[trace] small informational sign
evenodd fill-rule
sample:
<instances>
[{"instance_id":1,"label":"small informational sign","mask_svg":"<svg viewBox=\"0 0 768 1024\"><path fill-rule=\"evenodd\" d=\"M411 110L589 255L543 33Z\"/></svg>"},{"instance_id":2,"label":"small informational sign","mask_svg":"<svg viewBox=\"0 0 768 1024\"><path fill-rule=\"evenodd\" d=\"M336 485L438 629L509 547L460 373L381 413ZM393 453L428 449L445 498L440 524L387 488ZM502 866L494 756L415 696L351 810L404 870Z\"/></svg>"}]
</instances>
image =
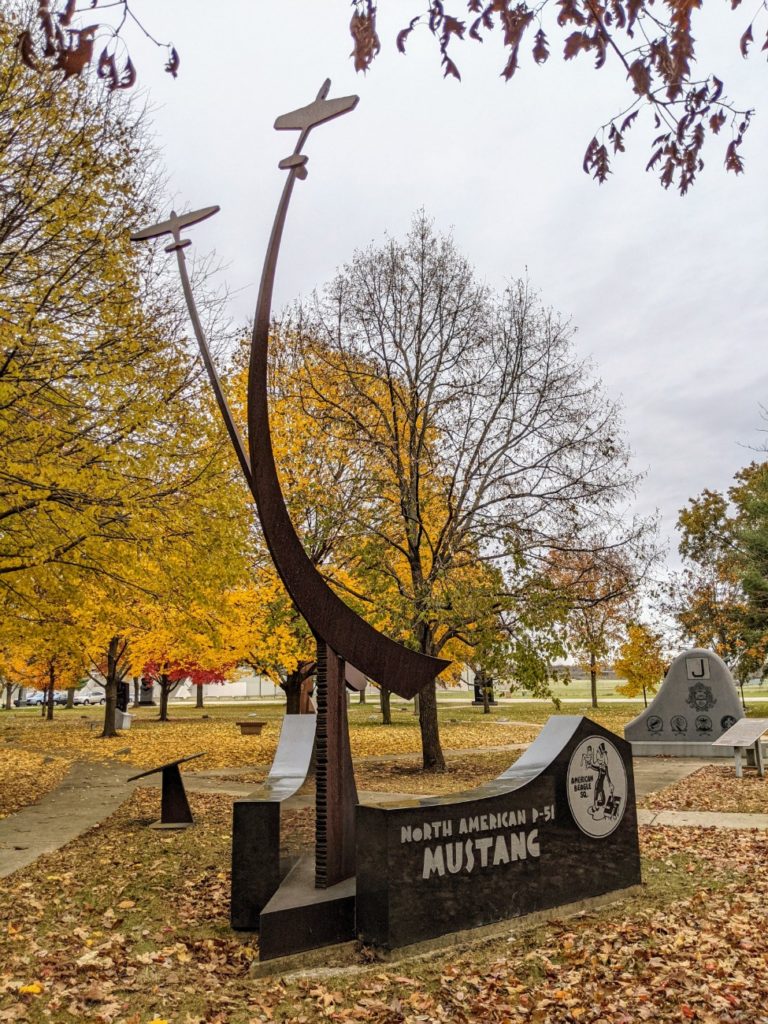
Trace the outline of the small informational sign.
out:
<instances>
[{"instance_id":1,"label":"small informational sign","mask_svg":"<svg viewBox=\"0 0 768 1024\"><path fill-rule=\"evenodd\" d=\"M745 748L752 745L768 731L768 719L754 719L742 718L731 726L714 744L721 746L728 746Z\"/></svg>"}]
</instances>

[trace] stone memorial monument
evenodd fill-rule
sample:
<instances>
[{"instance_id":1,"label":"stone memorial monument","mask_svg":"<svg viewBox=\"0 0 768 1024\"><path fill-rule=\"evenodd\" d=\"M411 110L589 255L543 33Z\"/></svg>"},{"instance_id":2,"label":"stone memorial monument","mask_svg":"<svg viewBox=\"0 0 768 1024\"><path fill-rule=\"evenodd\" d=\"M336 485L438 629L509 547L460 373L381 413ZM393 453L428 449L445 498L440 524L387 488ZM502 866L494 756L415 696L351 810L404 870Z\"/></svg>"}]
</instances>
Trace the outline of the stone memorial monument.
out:
<instances>
[{"instance_id":1,"label":"stone memorial monument","mask_svg":"<svg viewBox=\"0 0 768 1024\"><path fill-rule=\"evenodd\" d=\"M624 736L631 743L634 756L659 756L663 755L701 757L726 756L730 751L712 744L744 715L736 686L726 664L713 651L693 649L682 653L672 662L660 689L648 707L624 728Z\"/></svg>"},{"instance_id":2,"label":"stone memorial monument","mask_svg":"<svg viewBox=\"0 0 768 1024\"><path fill-rule=\"evenodd\" d=\"M285 723L272 771L260 792L234 807L232 921L234 928L258 929L260 959L267 960L355 938L390 948L626 888L641 880L630 745L601 727L581 717L554 717L522 758L500 778L471 792L440 799L413 800L402 806L358 807L347 725L345 684L369 678L410 700L450 663L404 647L376 630L341 600L311 562L289 517L274 458L269 421L267 375L272 295L280 246L294 185L308 176L305 146L311 130L354 110L357 96L330 98L328 79L310 104L276 118L275 129L299 133L293 152L278 163L286 177L265 256L251 342L246 445L231 413L196 310L184 254L191 243L181 232L217 213L217 205L179 215L132 233L135 241L171 236L166 251L175 255L194 332L223 419L246 482L252 491L270 554L283 583L317 640L316 717L310 726ZM280 804L302 785L314 764L316 837L314 857L288 865L280 861Z\"/></svg>"}]
</instances>

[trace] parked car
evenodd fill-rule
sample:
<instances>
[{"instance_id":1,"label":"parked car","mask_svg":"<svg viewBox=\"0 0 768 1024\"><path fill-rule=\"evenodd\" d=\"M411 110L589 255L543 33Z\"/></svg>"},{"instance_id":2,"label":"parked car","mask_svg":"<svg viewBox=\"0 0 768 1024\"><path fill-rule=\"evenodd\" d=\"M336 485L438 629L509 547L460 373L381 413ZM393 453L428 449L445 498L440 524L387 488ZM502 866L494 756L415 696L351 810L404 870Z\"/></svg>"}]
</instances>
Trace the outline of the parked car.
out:
<instances>
[{"instance_id":1,"label":"parked car","mask_svg":"<svg viewBox=\"0 0 768 1024\"><path fill-rule=\"evenodd\" d=\"M40 706L46 702L46 694L41 691L32 691L27 697L25 702L27 706ZM66 691L54 691L53 700L55 705L64 707L67 703L67 695Z\"/></svg>"},{"instance_id":2,"label":"parked car","mask_svg":"<svg viewBox=\"0 0 768 1024\"><path fill-rule=\"evenodd\" d=\"M77 691L74 696L74 705L78 706L81 705L87 706L101 704L105 704L105 696L103 692L91 692Z\"/></svg>"}]
</instances>

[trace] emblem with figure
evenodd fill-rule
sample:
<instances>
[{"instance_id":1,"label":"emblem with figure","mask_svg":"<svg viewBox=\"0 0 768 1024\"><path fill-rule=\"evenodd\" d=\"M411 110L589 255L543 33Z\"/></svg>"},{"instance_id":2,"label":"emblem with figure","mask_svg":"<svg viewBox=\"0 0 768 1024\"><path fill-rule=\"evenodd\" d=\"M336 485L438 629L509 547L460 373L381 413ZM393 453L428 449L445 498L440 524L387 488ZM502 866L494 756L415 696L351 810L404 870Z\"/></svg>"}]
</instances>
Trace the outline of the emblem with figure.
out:
<instances>
[{"instance_id":1,"label":"emblem with figure","mask_svg":"<svg viewBox=\"0 0 768 1024\"><path fill-rule=\"evenodd\" d=\"M582 832L594 838L604 838L614 831L622 819L626 808L627 778L623 761L616 747L608 740L600 736L592 736L581 742L571 755L568 771L568 803L575 822Z\"/></svg>"},{"instance_id":2,"label":"emblem with figure","mask_svg":"<svg viewBox=\"0 0 768 1024\"><path fill-rule=\"evenodd\" d=\"M686 701L687 705L697 712L702 713L710 710L717 702L713 694L711 686L699 682L689 687L689 695Z\"/></svg>"}]
</instances>

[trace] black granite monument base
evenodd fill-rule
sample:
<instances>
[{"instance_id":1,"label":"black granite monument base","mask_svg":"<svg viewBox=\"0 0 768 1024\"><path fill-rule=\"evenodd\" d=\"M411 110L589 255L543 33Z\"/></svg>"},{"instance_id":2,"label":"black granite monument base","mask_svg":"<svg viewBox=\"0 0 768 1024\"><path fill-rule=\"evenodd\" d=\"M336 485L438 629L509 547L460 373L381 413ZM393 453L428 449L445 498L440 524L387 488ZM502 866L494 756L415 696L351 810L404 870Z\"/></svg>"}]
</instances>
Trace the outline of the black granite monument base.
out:
<instances>
[{"instance_id":1,"label":"black granite monument base","mask_svg":"<svg viewBox=\"0 0 768 1024\"><path fill-rule=\"evenodd\" d=\"M498 778L471 791L392 804L360 805L357 809L357 876L330 888L316 888L313 860L304 857L294 866L262 909L256 902L240 908L250 923L258 912L260 959L266 961L358 938L385 951L429 941L436 938L628 890L641 882L634 785L630 744L594 722L579 716L558 716L551 719L520 759ZM241 845L256 844L275 848L277 820L272 813L256 815L246 803L235 810ZM258 851L255 845L245 874L258 870Z\"/></svg>"},{"instance_id":2,"label":"black granite monument base","mask_svg":"<svg viewBox=\"0 0 768 1024\"><path fill-rule=\"evenodd\" d=\"M280 827L281 805L300 790L306 781L312 762L315 743L316 719L315 715L288 715L284 718L276 754L267 779L249 798L235 801L233 810L231 925L235 930L258 931L260 914L280 885L289 868L280 857Z\"/></svg>"},{"instance_id":3,"label":"black granite monument base","mask_svg":"<svg viewBox=\"0 0 768 1024\"><path fill-rule=\"evenodd\" d=\"M588 719L575 716L552 717L536 740L513 766L499 778L472 791L393 805L359 806L357 823L357 932L361 941L389 949L627 888L640 882L640 864L630 744Z\"/></svg>"},{"instance_id":4,"label":"black granite monument base","mask_svg":"<svg viewBox=\"0 0 768 1024\"><path fill-rule=\"evenodd\" d=\"M303 857L296 864L261 913L259 931L259 954L262 961L348 941L355 937L355 879L351 878L328 888L320 889L315 887L315 866L313 857Z\"/></svg>"}]
</instances>

